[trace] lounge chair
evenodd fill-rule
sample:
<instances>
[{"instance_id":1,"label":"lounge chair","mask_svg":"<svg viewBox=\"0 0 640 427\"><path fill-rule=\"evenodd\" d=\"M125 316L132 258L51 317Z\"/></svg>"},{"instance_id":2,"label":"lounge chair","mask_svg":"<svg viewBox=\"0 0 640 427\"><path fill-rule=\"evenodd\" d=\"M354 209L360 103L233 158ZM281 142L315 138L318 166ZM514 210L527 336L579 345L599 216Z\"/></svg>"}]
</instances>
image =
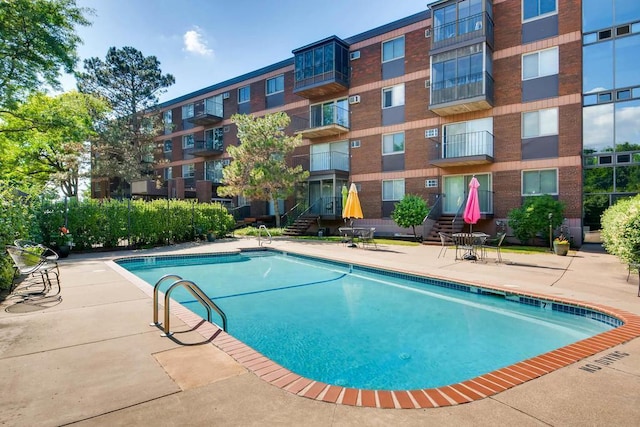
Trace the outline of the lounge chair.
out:
<instances>
[{"instance_id":1,"label":"lounge chair","mask_svg":"<svg viewBox=\"0 0 640 427\"><path fill-rule=\"evenodd\" d=\"M501 232L497 233L496 237L492 238L487 238L482 246L483 256L486 259L486 249L491 248L496 250L498 258L497 262L502 263L501 252L501 246L505 238L506 234L507 233Z\"/></svg>"},{"instance_id":2,"label":"lounge chair","mask_svg":"<svg viewBox=\"0 0 640 427\"><path fill-rule=\"evenodd\" d=\"M442 255L444 257L449 246L453 246L454 245L454 241L451 235L442 232L438 232L441 242L441 248L437 258L438 258Z\"/></svg>"},{"instance_id":3,"label":"lounge chair","mask_svg":"<svg viewBox=\"0 0 640 427\"><path fill-rule=\"evenodd\" d=\"M12 283L12 291L18 290L17 295L27 299L48 296L46 297L59 295L61 290L59 276L59 270L57 260L57 254L45 246L39 245L21 248L22 247L7 245L6 249L14 264L15 271ZM57 288L56 294L50 294L55 281ZM19 290L16 285L21 277Z\"/></svg>"}]
</instances>

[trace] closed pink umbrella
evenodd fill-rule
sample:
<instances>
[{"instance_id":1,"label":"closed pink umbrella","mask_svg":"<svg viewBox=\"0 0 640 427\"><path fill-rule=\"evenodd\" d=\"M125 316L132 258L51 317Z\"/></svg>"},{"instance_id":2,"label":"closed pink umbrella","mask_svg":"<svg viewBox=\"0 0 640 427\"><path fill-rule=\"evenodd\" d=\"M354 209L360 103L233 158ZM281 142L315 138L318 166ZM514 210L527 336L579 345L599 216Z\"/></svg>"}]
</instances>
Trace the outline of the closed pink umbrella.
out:
<instances>
[{"instance_id":1,"label":"closed pink umbrella","mask_svg":"<svg viewBox=\"0 0 640 427\"><path fill-rule=\"evenodd\" d=\"M467 202L464 210L463 217L464 221L470 225L470 233L472 230L472 225L476 223L480 218L481 215L480 210L478 195L478 189L480 185L474 175L469 184L469 192Z\"/></svg>"}]
</instances>

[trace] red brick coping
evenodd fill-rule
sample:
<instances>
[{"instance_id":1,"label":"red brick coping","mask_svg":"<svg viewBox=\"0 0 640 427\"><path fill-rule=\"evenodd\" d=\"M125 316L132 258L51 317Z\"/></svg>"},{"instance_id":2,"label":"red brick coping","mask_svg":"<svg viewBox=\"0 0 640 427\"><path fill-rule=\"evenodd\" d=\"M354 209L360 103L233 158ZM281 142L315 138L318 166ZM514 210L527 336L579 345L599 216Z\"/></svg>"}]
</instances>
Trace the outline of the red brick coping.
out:
<instances>
[{"instance_id":1,"label":"red brick coping","mask_svg":"<svg viewBox=\"0 0 640 427\"><path fill-rule=\"evenodd\" d=\"M509 292L511 294L595 310L616 318L624 322L622 326L557 349L462 382L436 388L413 390L377 390L357 389L331 385L305 378L279 365L222 330L216 325L205 321L199 316L174 301L172 305L172 313L207 339L213 337L212 343L232 357L247 369L265 381L296 395L325 402L364 407L406 409L444 407L480 400L564 367L640 336L640 316L619 309L597 304L587 304L578 300L562 299L543 294L524 292L482 284L482 288ZM153 297L153 287L129 273L128 277L146 294ZM474 286L479 285L457 281L463 284Z\"/></svg>"}]
</instances>

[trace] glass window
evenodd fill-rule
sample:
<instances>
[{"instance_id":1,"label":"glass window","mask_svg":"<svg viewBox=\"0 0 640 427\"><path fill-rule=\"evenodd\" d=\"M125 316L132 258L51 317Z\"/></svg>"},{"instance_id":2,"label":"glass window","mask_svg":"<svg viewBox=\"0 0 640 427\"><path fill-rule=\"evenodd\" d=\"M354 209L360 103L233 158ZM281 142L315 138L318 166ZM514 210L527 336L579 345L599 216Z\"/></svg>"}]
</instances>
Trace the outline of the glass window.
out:
<instances>
[{"instance_id":1,"label":"glass window","mask_svg":"<svg viewBox=\"0 0 640 427\"><path fill-rule=\"evenodd\" d=\"M614 25L618 25L631 22L632 21L637 21L639 13L638 8L638 0L614 0L614 4L615 16ZM605 1L605 3L609 3L609 1Z\"/></svg>"},{"instance_id":2,"label":"glass window","mask_svg":"<svg viewBox=\"0 0 640 427\"><path fill-rule=\"evenodd\" d=\"M185 119L190 118L194 116L194 105L195 104L192 103L182 106L182 118Z\"/></svg>"},{"instance_id":3,"label":"glass window","mask_svg":"<svg viewBox=\"0 0 640 427\"><path fill-rule=\"evenodd\" d=\"M266 84L266 94L269 95L285 91L284 90L284 75L280 75L271 79L267 79Z\"/></svg>"},{"instance_id":4,"label":"glass window","mask_svg":"<svg viewBox=\"0 0 640 427\"><path fill-rule=\"evenodd\" d=\"M616 151L633 151L640 150L640 126L638 126L640 114L640 100L631 100L633 101L620 102L615 104L615 133Z\"/></svg>"},{"instance_id":5,"label":"glass window","mask_svg":"<svg viewBox=\"0 0 640 427\"><path fill-rule=\"evenodd\" d=\"M557 169L549 169L545 170L540 170L522 171L522 195L526 196L529 195L536 195L547 194L554 195L558 194Z\"/></svg>"},{"instance_id":6,"label":"glass window","mask_svg":"<svg viewBox=\"0 0 640 427\"><path fill-rule=\"evenodd\" d=\"M582 0L583 33L589 32L604 28L611 27L613 23L613 0Z\"/></svg>"},{"instance_id":7,"label":"glass window","mask_svg":"<svg viewBox=\"0 0 640 427\"><path fill-rule=\"evenodd\" d=\"M172 152L172 140L165 140L164 142L164 146L163 151L166 152Z\"/></svg>"},{"instance_id":8,"label":"glass window","mask_svg":"<svg viewBox=\"0 0 640 427\"><path fill-rule=\"evenodd\" d=\"M392 180L382 180L382 197L383 201L397 201L401 200L404 196L405 188L405 183L404 179L396 179Z\"/></svg>"},{"instance_id":9,"label":"glass window","mask_svg":"<svg viewBox=\"0 0 640 427\"><path fill-rule=\"evenodd\" d=\"M383 89L382 92L382 107L387 108L399 106L404 105L405 101L404 84L400 84L392 87Z\"/></svg>"},{"instance_id":10,"label":"glass window","mask_svg":"<svg viewBox=\"0 0 640 427\"><path fill-rule=\"evenodd\" d=\"M164 168L164 178L165 180L169 180L172 179L172 167L166 167L168 168Z\"/></svg>"},{"instance_id":11,"label":"glass window","mask_svg":"<svg viewBox=\"0 0 640 427\"><path fill-rule=\"evenodd\" d=\"M250 86L245 86L238 89L238 103L242 103L249 102L250 100Z\"/></svg>"},{"instance_id":12,"label":"glass window","mask_svg":"<svg viewBox=\"0 0 640 427\"><path fill-rule=\"evenodd\" d=\"M172 110L168 110L163 113L163 120L165 127L173 125L172 124Z\"/></svg>"},{"instance_id":13,"label":"glass window","mask_svg":"<svg viewBox=\"0 0 640 427\"><path fill-rule=\"evenodd\" d=\"M615 40L615 88L622 88L637 85L640 81L638 77L638 69L640 69L640 57L638 54L640 51L640 34L627 37L622 37Z\"/></svg>"},{"instance_id":14,"label":"glass window","mask_svg":"<svg viewBox=\"0 0 640 427\"><path fill-rule=\"evenodd\" d=\"M613 176L614 168L610 167L598 167L594 168L588 168L584 169L584 179L583 188L585 193L589 193L608 192L613 191Z\"/></svg>"},{"instance_id":15,"label":"glass window","mask_svg":"<svg viewBox=\"0 0 640 427\"><path fill-rule=\"evenodd\" d=\"M531 53L522 56L522 79L524 80L558 74L558 48L554 46L554 48Z\"/></svg>"},{"instance_id":16,"label":"glass window","mask_svg":"<svg viewBox=\"0 0 640 427\"><path fill-rule=\"evenodd\" d=\"M184 149L193 148L194 146L194 135L192 134L187 134L189 135L184 135L182 141L182 148Z\"/></svg>"},{"instance_id":17,"label":"glass window","mask_svg":"<svg viewBox=\"0 0 640 427\"><path fill-rule=\"evenodd\" d=\"M195 164L184 164L186 165L182 165L182 177L185 178L191 178L195 176Z\"/></svg>"},{"instance_id":18,"label":"glass window","mask_svg":"<svg viewBox=\"0 0 640 427\"><path fill-rule=\"evenodd\" d=\"M634 166L619 166L616 168L615 179L615 192L625 192L636 193L640 192L640 166Z\"/></svg>"},{"instance_id":19,"label":"glass window","mask_svg":"<svg viewBox=\"0 0 640 427\"><path fill-rule=\"evenodd\" d=\"M405 136L403 131L398 133L383 135L383 139L382 150L383 155L390 154L396 154L404 152L404 140Z\"/></svg>"},{"instance_id":20,"label":"glass window","mask_svg":"<svg viewBox=\"0 0 640 427\"><path fill-rule=\"evenodd\" d=\"M613 150L614 104L605 104L603 105L596 105L583 108L583 153L590 154L611 151Z\"/></svg>"},{"instance_id":21,"label":"glass window","mask_svg":"<svg viewBox=\"0 0 640 427\"><path fill-rule=\"evenodd\" d=\"M583 90L585 94L603 91L613 89L613 41L607 41L583 47Z\"/></svg>"},{"instance_id":22,"label":"glass window","mask_svg":"<svg viewBox=\"0 0 640 427\"><path fill-rule=\"evenodd\" d=\"M528 138L559 134L558 133L558 109L555 108L548 109L522 113L522 138Z\"/></svg>"},{"instance_id":23,"label":"glass window","mask_svg":"<svg viewBox=\"0 0 640 427\"><path fill-rule=\"evenodd\" d=\"M382 43L382 62L390 61L396 59L404 57L404 35L395 39Z\"/></svg>"},{"instance_id":24,"label":"glass window","mask_svg":"<svg viewBox=\"0 0 640 427\"><path fill-rule=\"evenodd\" d=\"M551 14L556 13L557 9L556 0L523 0L522 3L523 19L524 21Z\"/></svg>"}]
</instances>

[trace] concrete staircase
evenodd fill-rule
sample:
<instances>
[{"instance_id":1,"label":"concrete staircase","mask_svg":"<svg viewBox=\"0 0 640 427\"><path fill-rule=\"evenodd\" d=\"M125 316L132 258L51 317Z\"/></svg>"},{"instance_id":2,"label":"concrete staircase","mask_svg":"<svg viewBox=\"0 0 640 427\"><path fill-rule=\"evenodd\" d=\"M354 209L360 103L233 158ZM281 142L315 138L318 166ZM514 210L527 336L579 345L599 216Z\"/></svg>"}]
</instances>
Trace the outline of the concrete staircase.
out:
<instances>
[{"instance_id":1,"label":"concrete staircase","mask_svg":"<svg viewBox=\"0 0 640 427\"><path fill-rule=\"evenodd\" d=\"M293 223L285 227L283 231L283 235L288 236L300 236L305 235L307 230L312 226L310 225L316 224L319 217L316 215L302 215L296 219Z\"/></svg>"},{"instance_id":2,"label":"concrete staircase","mask_svg":"<svg viewBox=\"0 0 640 427\"><path fill-rule=\"evenodd\" d=\"M423 244L441 244L440 238L438 233L441 232L451 235L451 234L461 232L464 226L464 222L460 220L456 222L455 228L452 222L455 215L442 215L436 222L430 232L423 240Z\"/></svg>"}]
</instances>

